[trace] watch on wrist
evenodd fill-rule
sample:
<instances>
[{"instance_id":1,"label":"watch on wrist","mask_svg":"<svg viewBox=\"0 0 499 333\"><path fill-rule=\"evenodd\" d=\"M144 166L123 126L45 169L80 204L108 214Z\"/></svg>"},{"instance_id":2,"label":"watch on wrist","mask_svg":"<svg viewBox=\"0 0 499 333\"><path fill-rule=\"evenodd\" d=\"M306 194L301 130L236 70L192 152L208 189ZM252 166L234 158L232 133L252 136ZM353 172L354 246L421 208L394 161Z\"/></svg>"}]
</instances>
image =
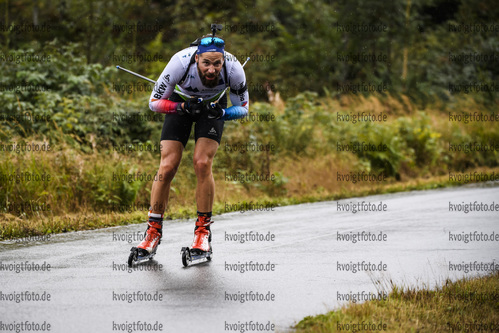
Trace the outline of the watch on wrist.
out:
<instances>
[{"instance_id":1,"label":"watch on wrist","mask_svg":"<svg viewBox=\"0 0 499 333\"><path fill-rule=\"evenodd\" d=\"M183 115L185 112L182 107L182 102L180 102L178 103L177 104L175 109L176 111L179 115Z\"/></svg>"}]
</instances>

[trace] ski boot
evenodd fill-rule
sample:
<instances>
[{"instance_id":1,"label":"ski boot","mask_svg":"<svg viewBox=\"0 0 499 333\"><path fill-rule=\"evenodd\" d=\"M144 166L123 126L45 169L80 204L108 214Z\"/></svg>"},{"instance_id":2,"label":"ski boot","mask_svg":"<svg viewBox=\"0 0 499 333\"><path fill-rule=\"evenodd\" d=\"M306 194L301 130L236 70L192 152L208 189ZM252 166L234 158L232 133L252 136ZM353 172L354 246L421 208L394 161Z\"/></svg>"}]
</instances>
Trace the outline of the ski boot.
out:
<instances>
[{"instance_id":1,"label":"ski boot","mask_svg":"<svg viewBox=\"0 0 499 333\"><path fill-rule=\"evenodd\" d=\"M212 236L210 226L213 223L209 217L200 216L196 222L196 226L194 232L194 239L190 249L187 247L183 247L181 250L182 258L182 262L185 267L190 265L199 263L207 261L211 261L212 257L211 236Z\"/></svg>"},{"instance_id":2,"label":"ski boot","mask_svg":"<svg viewBox=\"0 0 499 333\"><path fill-rule=\"evenodd\" d=\"M162 214L160 218L155 217L151 217L151 212L145 234L144 240L136 247L132 247L128 260L128 265L132 266L148 260L152 260L156 252L157 246L161 243L162 233ZM159 215L158 213L153 215Z\"/></svg>"}]
</instances>

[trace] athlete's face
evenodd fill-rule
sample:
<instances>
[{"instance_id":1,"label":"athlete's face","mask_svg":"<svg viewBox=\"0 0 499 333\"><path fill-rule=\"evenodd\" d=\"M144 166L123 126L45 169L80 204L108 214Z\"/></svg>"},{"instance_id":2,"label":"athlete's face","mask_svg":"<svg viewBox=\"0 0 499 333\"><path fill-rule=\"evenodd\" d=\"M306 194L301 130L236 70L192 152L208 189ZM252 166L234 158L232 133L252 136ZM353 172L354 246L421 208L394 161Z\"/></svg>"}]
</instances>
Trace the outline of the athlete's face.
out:
<instances>
[{"instance_id":1,"label":"athlete's face","mask_svg":"<svg viewBox=\"0 0 499 333\"><path fill-rule=\"evenodd\" d=\"M223 63L223 54L219 52L206 52L198 55L197 54L195 59L197 63L198 71L199 75L204 86L211 88L217 86L219 81L218 77L221 71Z\"/></svg>"}]
</instances>

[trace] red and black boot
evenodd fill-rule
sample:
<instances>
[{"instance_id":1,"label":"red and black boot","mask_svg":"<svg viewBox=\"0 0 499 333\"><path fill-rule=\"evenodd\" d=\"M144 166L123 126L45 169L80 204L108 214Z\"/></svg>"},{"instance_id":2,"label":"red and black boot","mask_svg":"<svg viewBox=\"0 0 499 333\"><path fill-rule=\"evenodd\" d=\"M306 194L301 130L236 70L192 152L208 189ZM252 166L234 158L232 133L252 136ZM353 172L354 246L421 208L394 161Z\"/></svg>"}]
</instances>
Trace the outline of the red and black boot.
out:
<instances>
[{"instance_id":1,"label":"red and black boot","mask_svg":"<svg viewBox=\"0 0 499 333\"><path fill-rule=\"evenodd\" d=\"M210 226L213 222L211 220L211 213L202 213L198 212L198 218L195 225L194 234L194 239L191 247L194 254L200 254L211 251L211 239L212 235L211 231Z\"/></svg>"},{"instance_id":2,"label":"red and black boot","mask_svg":"<svg viewBox=\"0 0 499 333\"><path fill-rule=\"evenodd\" d=\"M145 234L144 240L136 247L132 247L128 262L129 266L131 266L135 263L139 263L146 260L152 259L156 252L157 246L161 243L162 233L162 226L163 214L155 214L150 210L148 214L148 225Z\"/></svg>"}]
</instances>

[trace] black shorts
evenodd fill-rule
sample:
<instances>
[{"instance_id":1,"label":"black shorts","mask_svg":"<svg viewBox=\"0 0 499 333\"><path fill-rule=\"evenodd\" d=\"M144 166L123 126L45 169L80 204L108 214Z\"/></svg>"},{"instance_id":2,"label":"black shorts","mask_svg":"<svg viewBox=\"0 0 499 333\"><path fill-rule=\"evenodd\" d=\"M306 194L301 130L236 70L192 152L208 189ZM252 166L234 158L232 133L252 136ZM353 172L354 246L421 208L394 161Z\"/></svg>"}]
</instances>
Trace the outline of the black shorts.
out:
<instances>
[{"instance_id":1,"label":"black shorts","mask_svg":"<svg viewBox=\"0 0 499 333\"><path fill-rule=\"evenodd\" d=\"M195 123L195 139L196 141L201 137L212 139L220 143L222 137L224 126L224 120L209 119L207 113L203 112L195 121L191 116L187 115L180 116L176 113L167 114L166 113L161 136L161 140L169 140L180 141L183 145L185 147L188 141L192 128L193 123ZM181 97L174 93L173 93L169 100L176 102L185 102ZM219 104L225 109L227 105L227 95L224 95Z\"/></svg>"}]
</instances>

